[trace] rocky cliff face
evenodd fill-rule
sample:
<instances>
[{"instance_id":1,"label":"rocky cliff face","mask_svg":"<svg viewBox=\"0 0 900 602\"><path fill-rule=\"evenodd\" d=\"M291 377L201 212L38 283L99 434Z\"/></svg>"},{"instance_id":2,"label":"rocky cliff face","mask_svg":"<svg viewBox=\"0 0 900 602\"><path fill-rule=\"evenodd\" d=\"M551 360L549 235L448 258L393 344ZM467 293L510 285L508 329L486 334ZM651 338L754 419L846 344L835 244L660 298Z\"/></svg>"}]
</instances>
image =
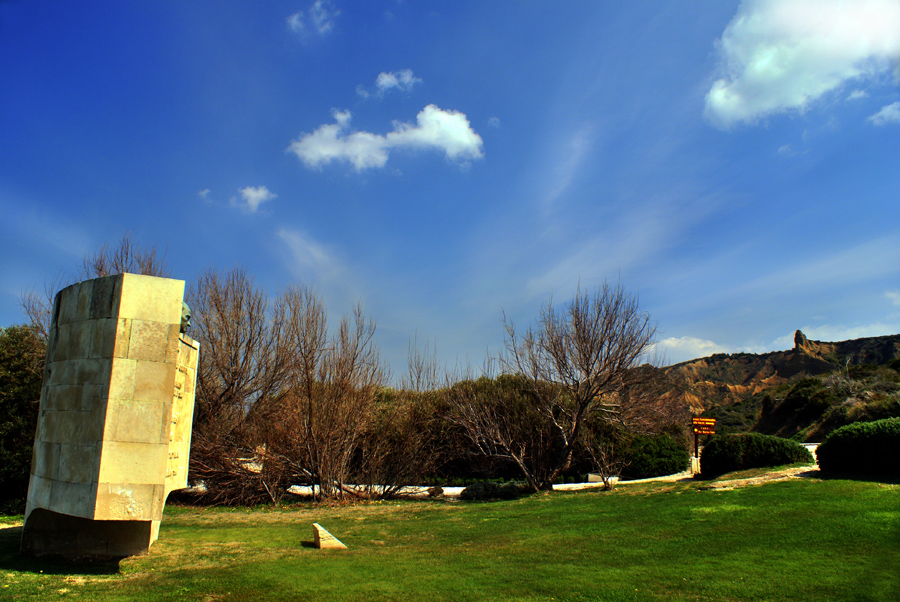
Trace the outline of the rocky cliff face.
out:
<instances>
[{"instance_id":1,"label":"rocky cliff face","mask_svg":"<svg viewBox=\"0 0 900 602\"><path fill-rule=\"evenodd\" d=\"M798 329L795 333L795 350L800 351L810 356L841 365L874 364L881 365L900 357L900 335L893 335L855 339L837 342L826 342L810 340Z\"/></svg>"},{"instance_id":2,"label":"rocky cliff face","mask_svg":"<svg viewBox=\"0 0 900 602\"><path fill-rule=\"evenodd\" d=\"M743 353L731 354L718 354L670 366L663 370L675 385L670 395L684 400L696 415L714 405L731 405L770 387L809 376L825 373L850 364L884 364L900 356L900 335L865 338L838 342L826 342L810 340L800 331L796 330L793 350L756 354Z\"/></svg>"}]
</instances>

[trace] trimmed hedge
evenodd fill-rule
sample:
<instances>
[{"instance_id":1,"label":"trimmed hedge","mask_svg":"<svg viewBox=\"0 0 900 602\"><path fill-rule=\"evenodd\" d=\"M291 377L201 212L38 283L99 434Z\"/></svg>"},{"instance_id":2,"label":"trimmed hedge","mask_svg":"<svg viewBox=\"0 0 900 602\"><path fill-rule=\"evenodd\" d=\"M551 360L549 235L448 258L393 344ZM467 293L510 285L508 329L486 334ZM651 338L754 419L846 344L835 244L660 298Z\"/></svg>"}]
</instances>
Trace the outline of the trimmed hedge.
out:
<instances>
[{"instance_id":1,"label":"trimmed hedge","mask_svg":"<svg viewBox=\"0 0 900 602\"><path fill-rule=\"evenodd\" d=\"M689 466L690 458L689 452L672 437L666 433L652 437L646 436L636 436L629 445L626 453L629 463L623 471L622 477L630 479L640 479L673 474L686 470Z\"/></svg>"},{"instance_id":2,"label":"trimmed hedge","mask_svg":"<svg viewBox=\"0 0 900 602\"><path fill-rule=\"evenodd\" d=\"M817 458L820 469L824 471L852 473L900 475L900 416L871 422L858 422L844 426L833 431L817 449Z\"/></svg>"},{"instance_id":3,"label":"trimmed hedge","mask_svg":"<svg viewBox=\"0 0 900 602\"><path fill-rule=\"evenodd\" d=\"M717 476L729 472L754 468L776 466L800 462L813 463L814 459L807 449L794 441L773 436L755 433L716 436L705 446L701 453L701 473L704 478Z\"/></svg>"}]
</instances>

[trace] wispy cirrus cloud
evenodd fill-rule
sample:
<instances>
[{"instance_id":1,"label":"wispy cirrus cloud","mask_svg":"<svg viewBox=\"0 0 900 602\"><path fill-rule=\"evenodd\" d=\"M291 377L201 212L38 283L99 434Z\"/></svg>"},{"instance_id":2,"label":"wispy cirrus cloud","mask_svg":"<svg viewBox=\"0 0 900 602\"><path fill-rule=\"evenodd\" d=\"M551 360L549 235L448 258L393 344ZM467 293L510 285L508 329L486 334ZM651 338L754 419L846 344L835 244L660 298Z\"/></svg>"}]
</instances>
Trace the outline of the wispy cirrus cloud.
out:
<instances>
[{"instance_id":1,"label":"wispy cirrus cloud","mask_svg":"<svg viewBox=\"0 0 900 602\"><path fill-rule=\"evenodd\" d=\"M380 72L376 79L374 89L371 91L360 84L356 90L358 95L364 98L374 95L381 98L388 92L394 89L404 92L410 92L417 83L422 83L422 79L415 76L410 68L395 72Z\"/></svg>"},{"instance_id":2,"label":"wispy cirrus cloud","mask_svg":"<svg viewBox=\"0 0 900 602\"><path fill-rule=\"evenodd\" d=\"M882 126L892 124L900 124L900 101L884 106L884 107L876 113L867 118L874 126Z\"/></svg>"},{"instance_id":3,"label":"wispy cirrus cloud","mask_svg":"<svg viewBox=\"0 0 900 602\"><path fill-rule=\"evenodd\" d=\"M548 187L542 198L542 203L545 209L550 208L564 193L570 186L573 180L579 173L586 157L593 146L594 130L593 126L589 124L581 124L560 146L555 154L558 160L549 178Z\"/></svg>"},{"instance_id":4,"label":"wispy cirrus cloud","mask_svg":"<svg viewBox=\"0 0 900 602\"><path fill-rule=\"evenodd\" d=\"M310 284L320 294L328 307L350 307L359 302L363 296L361 292L364 288L362 279L357 271L343 259L339 250L323 243L308 234L296 229L282 228L277 231L277 237L287 250L286 267L298 281Z\"/></svg>"},{"instance_id":5,"label":"wispy cirrus cloud","mask_svg":"<svg viewBox=\"0 0 900 602\"><path fill-rule=\"evenodd\" d=\"M900 251L900 236L896 233L837 250L831 254L813 258L790 265L749 282L733 291L738 295L761 294L767 291L771 294L784 294L789 292L815 290L821 287L832 286L838 283L843 286L848 286L900 274Z\"/></svg>"},{"instance_id":6,"label":"wispy cirrus cloud","mask_svg":"<svg viewBox=\"0 0 900 602\"><path fill-rule=\"evenodd\" d=\"M336 18L342 13L335 8L330 0L317 0L305 11L301 10L289 16L287 20L288 27L302 38L307 39L314 35L323 36L333 31Z\"/></svg>"},{"instance_id":7,"label":"wispy cirrus cloud","mask_svg":"<svg viewBox=\"0 0 900 602\"><path fill-rule=\"evenodd\" d=\"M230 203L234 206L240 207L250 213L255 213L263 202L277 198L277 194L270 192L266 186L251 187L247 186L239 190L240 198L234 197L230 198Z\"/></svg>"},{"instance_id":8,"label":"wispy cirrus cloud","mask_svg":"<svg viewBox=\"0 0 900 602\"><path fill-rule=\"evenodd\" d=\"M803 112L817 99L851 81L867 80L893 71L896 79L900 82L900 3L895 0L855 0L851 2L836 0L745 0L717 43L722 74L713 84L706 97L705 115L717 128L728 129L741 122L752 124L770 115L792 111Z\"/></svg>"},{"instance_id":9,"label":"wispy cirrus cloud","mask_svg":"<svg viewBox=\"0 0 900 602\"><path fill-rule=\"evenodd\" d=\"M417 114L416 125L394 121L394 130L385 135L350 130L351 113L347 111L332 110L332 114L336 123L322 125L311 133L302 135L286 149L295 154L308 168L317 169L334 161L350 163L357 171L384 167L392 149L401 148L417 150L438 150L443 152L448 160L464 163L483 157L483 140L472 128L465 114L457 111L445 111L432 104L427 106Z\"/></svg>"},{"instance_id":10,"label":"wispy cirrus cloud","mask_svg":"<svg viewBox=\"0 0 900 602\"><path fill-rule=\"evenodd\" d=\"M296 230L282 228L277 233L278 237L289 248L296 267L309 271L319 276L331 278L343 271L338 261L331 252L322 244Z\"/></svg>"}]
</instances>

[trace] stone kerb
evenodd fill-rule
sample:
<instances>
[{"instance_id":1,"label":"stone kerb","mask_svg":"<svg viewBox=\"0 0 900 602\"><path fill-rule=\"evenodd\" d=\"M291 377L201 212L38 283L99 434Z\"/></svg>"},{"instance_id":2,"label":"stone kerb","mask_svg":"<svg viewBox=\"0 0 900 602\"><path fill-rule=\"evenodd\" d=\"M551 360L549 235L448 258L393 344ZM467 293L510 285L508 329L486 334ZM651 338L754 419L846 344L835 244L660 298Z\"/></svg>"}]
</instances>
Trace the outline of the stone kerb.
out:
<instances>
[{"instance_id":1,"label":"stone kerb","mask_svg":"<svg viewBox=\"0 0 900 602\"><path fill-rule=\"evenodd\" d=\"M23 538L23 551L37 553L126 555L146 551L155 538L168 492L185 486L199 344L180 332L184 281L127 274L80 282L61 291L55 298L41 398ZM142 524L112 528L101 525L101 521L135 521Z\"/></svg>"}]
</instances>

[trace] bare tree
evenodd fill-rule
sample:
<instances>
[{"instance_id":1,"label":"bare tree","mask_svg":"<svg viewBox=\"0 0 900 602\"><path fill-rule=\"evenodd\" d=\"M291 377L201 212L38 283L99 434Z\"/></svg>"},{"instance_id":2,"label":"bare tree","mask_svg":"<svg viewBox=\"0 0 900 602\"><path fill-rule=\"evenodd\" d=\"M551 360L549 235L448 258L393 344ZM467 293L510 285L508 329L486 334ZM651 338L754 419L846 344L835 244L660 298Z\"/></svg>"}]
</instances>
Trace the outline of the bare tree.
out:
<instances>
[{"instance_id":1,"label":"bare tree","mask_svg":"<svg viewBox=\"0 0 900 602\"><path fill-rule=\"evenodd\" d=\"M582 448L599 476L605 490L612 490L615 480L630 463L624 452L623 448L627 448L626 441L626 431L622 426L614 423L602 421L598 423L587 424L582 430L581 439Z\"/></svg>"},{"instance_id":2,"label":"bare tree","mask_svg":"<svg viewBox=\"0 0 900 602\"><path fill-rule=\"evenodd\" d=\"M407 361L408 369L407 375L400 382L401 389L420 393L438 388L441 381L441 370L437 358L436 349L432 348L427 341L423 349L419 349L417 335L413 340L409 340Z\"/></svg>"},{"instance_id":3,"label":"bare tree","mask_svg":"<svg viewBox=\"0 0 900 602\"><path fill-rule=\"evenodd\" d=\"M81 275L85 278L96 278L123 273L131 273L163 277L168 277L170 271L165 259L165 252L160 256L155 245L146 249L141 247L135 242L133 232L125 232L114 250L106 243L94 254L84 258Z\"/></svg>"},{"instance_id":4,"label":"bare tree","mask_svg":"<svg viewBox=\"0 0 900 602\"><path fill-rule=\"evenodd\" d=\"M691 416L690 408L684 398L674 394L674 386L667 374L655 363L645 364L631 370L625 387L617 393L618 402L620 411L615 421L632 433L647 435L660 433L677 425L684 425L688 423Z\"/></svg>"},{"instance_id":5,"label":"bare tree","mask_svg":"<svg viewBox=\"0 0 900 602\"><path fill-rule=\"evenodd\" d=\"M265 447L260 445L259 431L265 427L253 418L269 416L271 403L281 395L288 382L287 351L284 336L283 319L278 306L270 312L267 298L244 269L236 268L225 272L209 269L188 290L187 299L193 310L192 337L200 341L201 347L193 428L190 474L192 482L202 482L206 487L206 500L218 503L258 503L267 499L277 502L290 483L280 458L270 455Z\"/></svg>"},{"instance_id":6,"label":"bare tree","mask_svg":"<svg viewBox=\"0 0 900 602\"><path fill-rule=\"evenodd\" d=\"M277 416L277 422L269 421L267 448L281 457L292 466L296 475L308 477L318 496L334 498L348 494L347 483L354 457L373 418L375 396L385 380L385 373L374 341L375 323L365 318L359 305L351 316L344 316L332 336L328 335L326 310L311 288L290 287L279 301L279 315L283 321L287 377L283 393L270 410L270 415Z\"/></svg>"},{"instance_id":7,"label":"bare tree","mask_svg":"<svg viewBox=\"0 0 900 602\"><path fill-rule=\"evenodd\" d=\"M317 497L336 498L360 493L347 485L354 457L360 450L375 415L375 398L385 376L374 341L375 324L366 319L358 306L352 315L344 317L330 336L325 308L315 293L308 287L289 287L271 306L243 270L234 270L223 275L211 270L202 275L189 295L196 319L196 335L202 345L191 461L193 480L205 482L208 501L228 503L278 502L292 485L312 485Z\"/></svg>"},{"instance_id":8,"label":"bare tree","mask_svg":"<svg viewBox=\"0 0 900 602\"><path fill-rule=\"evenodd\" d=\"M148 248L142 248L135 241L132 232L125 232L114 250L105 242L97 252L84 258L80 272L75 276L67 276L60 272L50 281L45 282L42 293L38 292L33 288L23 292L21 296L21 304L31 326L45 342L48 338L53 304L56 294L62 289L79 280L103 277L123 273L132 273L163 277L169 277L169 269L165 261L165 253L160 256L155 245Z\"/></svg>"},{"instance_id":9,"label":"bare tree","mask_svg":"<svg viewBox=\"0 0 900 602\"><path fill-rule=\"evenodd\" d=\"M49 333L51 325L53 304L56 293L72 283L71 279L66 279L60 271L53 279L44 283L43 291L39 292L33 288L25 291L21 294L20 303L23 310L27 317L29 325L45 344L49 341Z\"/></svg>"},{"instance_id":10,"label":"bare tree","mask_svg":"<svg viewBox=\"0 0 900 602\"><path fill-rule=\"evenodd\" d=\"M549 489L556 478L570 467L586 421L595 417L614 419L623 416L622 393L637 382L640 373L636 370L651 344L656 330L648 314L640 310L637 297L627 294L620 285L611 286L605 283L593 293L577 291L575 297L559 310L549 302L542 307L537 323L520 335L513 323L504 317L507 335L506 352L500 359L504 372L520 375L529 391L528 407L511 412L502 406L509 404L457 402L457 415L471 440L486 452L513 458L532 489ZM537 421L540 437L528 445L523 425Z\"/></svg>"},{"instance_id":11,"label":"bare tree","mask_svg":"<svg viewBox=\"0 0 900 602\"><path fill-rule=\"evenodd\" d=\"M194 285L189 288L187 297L193 311L191 336L202 343L197 379L197 405L194 424L196 430L217 430L225 434L241 429L248 412L257 401L268 398L279 392L287 380L286 352L280 315L270 319L266 294L254 285L252 278L241 267L223 273L210 269L201 274Z\"/></svg>"}]
</instances>

